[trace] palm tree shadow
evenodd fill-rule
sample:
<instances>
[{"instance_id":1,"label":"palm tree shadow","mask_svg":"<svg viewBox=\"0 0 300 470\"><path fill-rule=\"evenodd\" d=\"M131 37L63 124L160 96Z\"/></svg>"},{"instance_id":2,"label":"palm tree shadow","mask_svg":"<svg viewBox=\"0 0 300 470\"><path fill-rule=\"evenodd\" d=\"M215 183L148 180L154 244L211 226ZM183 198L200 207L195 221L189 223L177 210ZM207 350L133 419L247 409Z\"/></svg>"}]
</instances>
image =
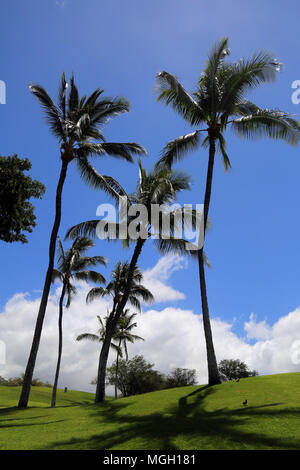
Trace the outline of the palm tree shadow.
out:
<instances>
[{"instance_id":1,"label":"palm tree shadow","mask_svg":"<svg viewBox=\"0 0 300 470\"><path fill-rule=\"evenodd\" d=\"M196 407L197 405L198 407L199 402L203 397L200 395L205 389L206 391L204 399L209 393L212 393L214 389L209 385L205 385L205 386L199 388L189 394L185 396L180 398L178 402L178 414L185 413L186 413L187 407L188 407L187 402L188 398L192 397L193 396L198 395L198 396L194 403Z\"/></svg>"},{"instance_id":2,"label":"palm tree shadow","mask_svg":"<svg viewBox=\"0 0 300 470\"><path fill-rule=\"evenodd\" d=\"M281 403L275 403L238 409L231 409L223 408L213 411L205 410L205 402L207 397L216 391L215 387L204 386L179 399L178 404L172 406L163 412L155 412L145 416L124 415L123 410L132 402L109 402L100 409L96 406L94 415L99 417L99 433L85 439L75 438L67 441L55 442L49 445L48 449L62 448L66 449L71 448L93 450L126 449L134 447L135 450L141 449L154 450L201 449L204 443L210 441L215 449L233 448L257 448L300 449L300 444L298 439L269 436L258 431L254 432L245 430L245 426L252 417L258 420L260 416L275 417L288 417L295 414L295 409L277 410L273 408ZM108 424L111 430L106 432L100 431Z\"/></svg>"}]
</instances>

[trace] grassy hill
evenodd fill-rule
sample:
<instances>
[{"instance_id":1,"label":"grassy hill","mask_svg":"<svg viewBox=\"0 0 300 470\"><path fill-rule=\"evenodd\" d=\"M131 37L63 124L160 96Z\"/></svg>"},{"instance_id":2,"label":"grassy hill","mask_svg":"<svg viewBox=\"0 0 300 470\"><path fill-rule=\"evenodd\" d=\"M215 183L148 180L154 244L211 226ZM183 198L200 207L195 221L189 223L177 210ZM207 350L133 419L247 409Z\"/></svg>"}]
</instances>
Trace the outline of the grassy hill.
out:
<instances>
[{"instance_id":1,"label":"grassy hill","mask_svg":"<svg viewBox=\"0 0 300 470\"><path fill-rule=\"evenodd\" d=\"M161 450L186 449L300 449L300 373L293 373L242 379L239 383L229 382L213 387L197 386L172 389L116 400L109 400L103 405L93 405L93 394L73 391L58 391L57 407L53 409L49 408L51 390L46 388L32 387L30 407L26 410L18 410L15 406L19 396L20 388L0 387L0 449L125 449L146 449ZM241 404L247 398L248 406Z\"/></svg>"}]
</instances>

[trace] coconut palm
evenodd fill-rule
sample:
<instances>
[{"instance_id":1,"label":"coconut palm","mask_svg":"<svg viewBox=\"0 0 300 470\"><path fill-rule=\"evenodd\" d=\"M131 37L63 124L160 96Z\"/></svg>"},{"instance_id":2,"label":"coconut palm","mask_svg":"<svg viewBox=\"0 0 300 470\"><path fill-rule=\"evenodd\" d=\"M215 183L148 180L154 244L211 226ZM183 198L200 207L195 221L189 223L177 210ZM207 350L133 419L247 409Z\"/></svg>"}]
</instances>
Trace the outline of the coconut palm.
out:
<instances>
[{"instance_id":1,"label":"coconut palm","mask_svg":"<svg viewBox=\"0 0 300 470\"><path fill-rule=\"evenodd\" d=\"M108 260L101 256L94 256L92 257L84 256L86 251L90 248L94 246L94 241L84 237L79 237L75 239L71 247L65 253L63 246L59 237L57 237L58 241L58 268L53 270L52 278L52 282L58 280L62 282L62 290L59 302L59 318L58 322L59 330L59 336L58 357L54 383L52 393L51 407L54 407L56 403L56 395L59 376L62 353L63 339L62 325L64 300L66 296L66 309L70 306L72 298L76 295L77 290L73 282L80 281L88 281L105 284L105 278L99 273L93 270L86 269L99 264L106 266Z\"/></svg>"},{"instance_id":2,"label":"coconut palm","mask_svg":"<svg viewBox=\"0 0 300 470\"><path fill-rule=\"evenodd\" d=\"M172 252L197 256L196 250L186 250L186 240L179 237L177 231L183 227L184 221L183 215L186 208L177 208L172 210L170 206L176 199L177 195L182 191L190 188L190 177L184 173L165 168L157 167L147 173L139 161L139 179L136 192L128 196L122 187L115 188L117 201L121 198L125 199L128 208L127 227L127 238L123 237L124 223L110 223L113 230L106 232L106 239L122 238L123 245L128 246L131 241L135 243L133 254L130 262L127 266L122 290L116 292L117 296L113 306L113 313L109 330L107 334L107 340L103 345L103 365L108 353L111 336L128 301L132 303L131 299L132 291L135 285L136 266L145 242L151 237L161 253ZM69 229L66 236L72 238L82 235L96 237L99 220L92 220L83 222ZM169 227L166 227L161 216L157 220L145 218L136 224L136 214L142 206L149 215L153 205L160 207L161 215L169 218ZM96 394L96 402L101 402L105 400L105 382L103 373L99 373ZM196 227L199 214L194 210L190 210L191 224ZM130 228L133 223L139 228L138 233L132 233Z\"/></svg>"},{"instance_id":3,"label":"coconut palm","mask_svg":"<svg viewBox=\"0 0 300 470\"><path fill-rule=\"evenodd\" d=\"M105 338L106 332L106 326L108 318L108 316L104 317L104 322L98 314L97 318L99 323L99 326L98 335L91 333L84 333L79 335L76 339L76 341L88 340L94 342L98 342L103 343ZM122 357L122 352L118 345L112 342L111 343L111 348L117 351L117 353L121 355ZM118 332L116 331L114 335L113 334L113 338L114 340Z\"/></svg>"},{"instance_id":4,"label":"coconut palm","mask_svg":"<svg viewBox=\"0 0 300 470\"><path fill-rule=\"evenodd\" d=\"M96 394L95 401L97 402L105 400L105 380L108 356L111 340L120 339L120 321L124 313L123 311L116 317L118 306L121 301L127 286L127 282L130 266L128 262L118 262L111 274L111 280L104 289L102 286L92 288L87 295L88 304L98 298L108 297L112 297L112 309L107 319L105 326L106 334L104 338L99 359ZM127 300L137 311L141 311L141 301L149 303L154 300L152 293L145 287L141 284L143 277L141 270L135 265L132 276L132 280Z\"/></svg>"},{"instance_id":5,"label":"coconut palm","mask_svg":"<svg viewBox=\"0 0 300 470\"><path fill-rule=\"evenodd\" d=\"M137 323L132 321L137 315L136 313L130 314L127 308L122 314L118 322L117 329L117 333L116 331L115 337L118 341L118 346L116 362L116 373L115 396L117 400L117 380L119 365L119 357L122 357L122 349L124 352L126 361L128 361L128 355L127 342L133 343L138 340L145 340L141 337L132 333L133 328L137 327Z\"/></svg>"},{"instance_id":6,"label":"coconut palm","mask_svg":"<svg viewBox=\"0 0 300 470\"><path fill-rule=\"evenodd\" d=\"M300 137L300 126L298 122L285 112L274 109L262 109L247 99L248 93L260 85L274 80L282 65L268 53L264 51L258 52L249 59L242 59L236 63L231 63L225 60L229 56L228 38L224 38L215 44L209 54L207 64L198 81L195 92L189 94L174 76L164 71L159 73L157 77L159 93L158 100L170 106L189 123L193 131L168 143L164 149L160 160L157 164L171 167L173 163L183 158L189 151L198 149L200 145L209 149L209 154L204 203L204 232L206 228L210 202L215 156L217 152L221 155L226 172L231 166L226 149L225 131L229 127L241 137L247 138L266 137L283 140L292 145L298 144ZM203 257L203 248L198 251L198 257L203 318L207 352L209 384L215 384L220 382L214 349L209 316Z\"/></svg>"},{"instance_id":7,"label":"coconut palm","mask_svg":"<svg viewBox=\"0 0 300 470\"><path fill-rule=\"evenodd\" d=\"M85 96L80 97L72 75L70 82L70 91L67 97L68 85L63 72L60 82L58 96L58 105L55 104L45 89L38 84L31 84L30 89L40 103L45 114L51 131L60 143L60 151L61 167L59 179L56 191L55 216L50 239L48 268L46 275L31 348L25 372L24 382L19 402L19 407L27 407L32 379L42 331L43 324L50 288L54 263L56 241L61 219L61 206L62 192L67 173L68 167L71 161L75 161L82 177L91 185L95 186L94 173L97 172L97 187L109 191L116 183L113 178L100 175L89 162L88 157L93 155L100 157L107 155L122 158L132 163L134 154L142 154L146 151L137 143L124 143L106 142L99 128L111 118L122 113L129 111L129 102L123 98L110 98L102 96L104 89L97 88L89 97Z\"/></svg>"}]
</instances>

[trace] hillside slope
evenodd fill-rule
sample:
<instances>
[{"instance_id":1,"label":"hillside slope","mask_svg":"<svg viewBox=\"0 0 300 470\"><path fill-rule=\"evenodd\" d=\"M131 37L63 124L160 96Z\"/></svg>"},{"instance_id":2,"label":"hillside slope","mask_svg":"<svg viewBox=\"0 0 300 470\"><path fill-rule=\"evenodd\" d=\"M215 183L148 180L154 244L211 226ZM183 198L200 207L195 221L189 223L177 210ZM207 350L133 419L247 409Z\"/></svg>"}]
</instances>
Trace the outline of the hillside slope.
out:
<instances>
[{"instance_id":1,"label":"hillside slope","mask_svg":"<svg viewBox=\"0 0 300 470\"><path fill-rule=\"evenodd\" d=\"M213 387L201 386L172 389L116 400L109 400L103 405L93 405L93 394L81 392L58 392L57 408L53 409L49 408L51 389L32 387L30 407L26 410L15 409L20 389L0 386L0 449L151 449L155 450L186 449L300 449L300 373L293 373L242 379L239 383L229 382ZM242 403L245 399L249 401L245 407Z\"/></svg>"}]
</instances>

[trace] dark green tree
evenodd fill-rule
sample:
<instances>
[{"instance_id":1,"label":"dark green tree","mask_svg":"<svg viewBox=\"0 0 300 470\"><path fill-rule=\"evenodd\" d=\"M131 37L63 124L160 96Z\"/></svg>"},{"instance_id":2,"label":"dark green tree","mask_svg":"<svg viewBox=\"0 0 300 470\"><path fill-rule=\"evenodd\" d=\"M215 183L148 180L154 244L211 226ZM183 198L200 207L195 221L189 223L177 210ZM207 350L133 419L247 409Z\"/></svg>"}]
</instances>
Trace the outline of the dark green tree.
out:
<instances>
[{"instance_id":1,"label":"dark green tree","mask_svg":"<svg viewBox=\"0 0 300 470\"><path fill-rule=\"evenodd\" d=\"M49 245L49 260L31 348L25 372L25 376L19 403L20 408L27 407L29 397L31 381L33 374L41 336L51 283L54 263L56 241L61 219L61 208L62 192L66 177L69 164L75 162L83 179L93 186L95 185L95 175L97 187L109 192L117 182L112 178L99 174L89 162L89 157L93 155L101 158L106 154L115 157L119 157L132 163L134 154L144 154L145 150L137 143L117 143L106 142L100 128L111 118L122 113L129 111L129 102L123 98L112 98L102 97L103 89L97 88L89 97L85 96L80 97L72 75L70 82L70 90L67 97L68 84L63 73L62 75L58 95L58 103L57 107L44 88L36 84L30 85L30 89L41 105L46 117L51 131L60 143L60 151L61 169L56 191L55 214Z\"/></svg>"},{"instance_id":2,"label":"dark green tree","mask_svg":"<svg viewBox=\"0 0 300 470\"><path fill-rule=\"evenodd\" d=\"M32 178L23 172L30 170L32 165L29 159L21 159L16 155L6 157L0 156L0 240L11 243L14 242L28 243L26 235L22 232L32 232L32 228L36 226L36 217L34 213L34 206L28 201L32 198L36 198L41 199L45 191L45 186L37 180L32 180Z\"/></svg>"},{"instance_id":3,"label":"dark green tree","mask_svg":"<svg viewBox=\"0 0 300 470\"><path fill-rule=\"evenodd\" d=\"M107 382L112 385L116 385L124 397L149 392L165 388L165 378L163 374L153 369L154 365L146 361L143 356L139 355L134 357L130 360L120 360L118 371L116 375L116 362L114 362L112 366L107 369Z\"/></svg>"},{"instance_id":4,"label":"dark green tree","mask_svg":"<svg viewBox=\"0 0 300 470\"><path fill-rule=\"evenodd\" d=\"M215 154L220 153L226 171L232 167L226 149L225 131L230 127L239 136L247 139L266 137L283 140L292 145L298 144L300 137L300 125L290 114L276 109L262 109L247 99L248 94L260 85L274 80L282 65L267 52L263 51L257 52L249 59L244 58L234 64L226 60L229 54L227 37L215 43L209 54L206 66L199 78L194 92L190 95L174 76L165 71L160 72L157 77L159 88L158 100L170 105L177 113L183 117L192 128L192 132L179 137L168 143L164 149L159 165L170 167L177 161L182 159L189 151L197 149L201 146L208 149L208 163L204 201L204 232L207 224L211 195ZM201 297L204 329L206 342L209 384L216 384L220 382L212 335L209 313L204 266L203 248L198 252L198 257Z\"/></svg>"},{"instance_id":5,"label":"dark green tree","mask_svg":"<svg viewBox=\"0 0 300 470\"><path fill-rule=\"evenodd\" d=\"M245 363L239 360L231 359L224 359L218 364L218 368L220 376L223 381L243 378L257 376L258 372L254 370L252 372Z\"/></svg>"},{"instance_id":6,"label":"dark green tree","mask_svg":"<svg viewBox=\"0 0 300 470\"><path fill-rule=\"evenodd\" d=\"M196 385L196 369L176 368L167 376L166 381L166 388L183 387L183 386Z\"/></svg>"}]
</instances>

